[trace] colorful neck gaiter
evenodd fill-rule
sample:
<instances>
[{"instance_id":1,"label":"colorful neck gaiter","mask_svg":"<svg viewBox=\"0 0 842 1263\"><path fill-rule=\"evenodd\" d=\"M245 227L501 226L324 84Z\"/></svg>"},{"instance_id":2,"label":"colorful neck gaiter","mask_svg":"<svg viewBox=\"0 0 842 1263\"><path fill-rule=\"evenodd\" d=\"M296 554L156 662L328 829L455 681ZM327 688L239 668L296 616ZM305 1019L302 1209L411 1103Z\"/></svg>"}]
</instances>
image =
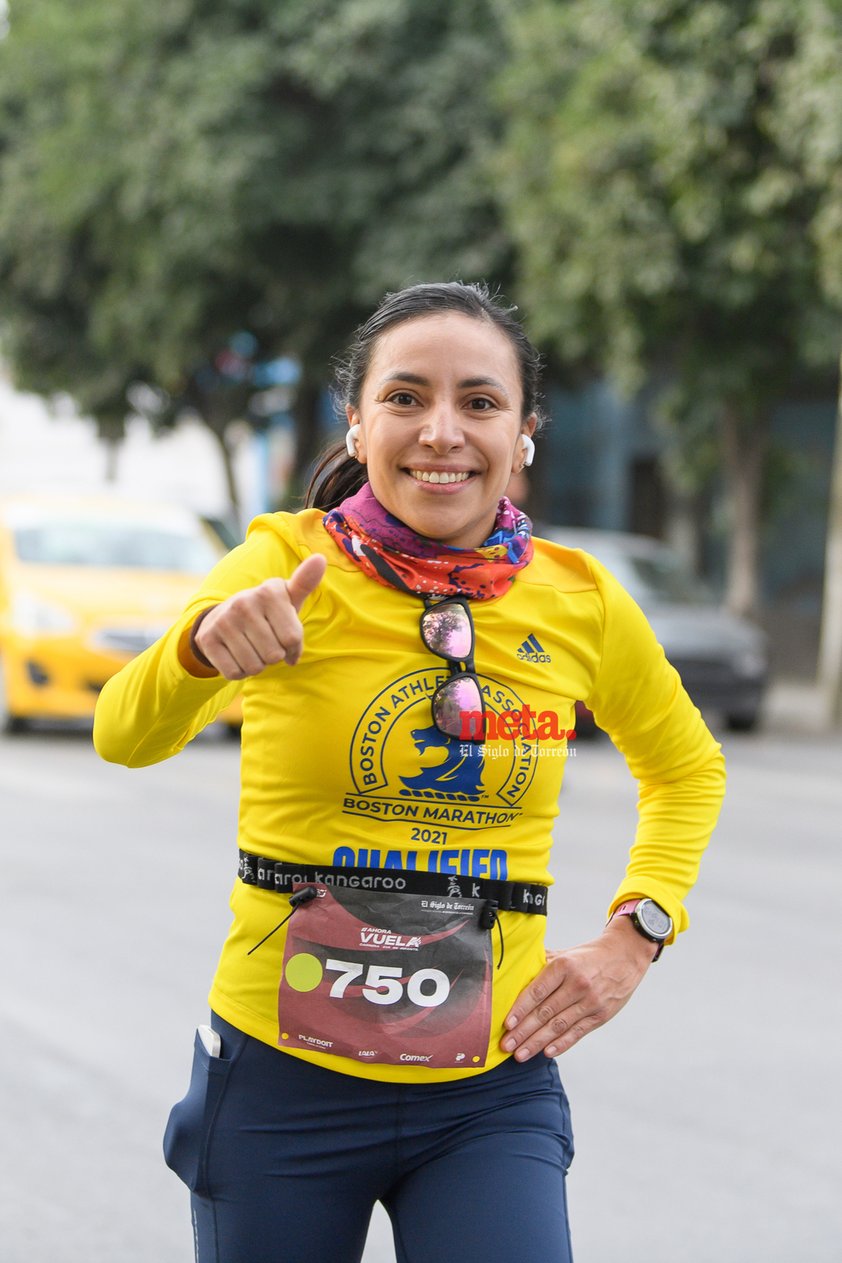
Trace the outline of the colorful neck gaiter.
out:
<instances>
[{"instance_id":1,"label":"colorful neck gaiter","mask_svg":"<svg viewBox=\"0 0 842 1263\"><path fill-rule=\"evenodd\" d=\"M478 549L453 548L419 535L384 509L367 483L360 490L324 516L323 525L347 556L369 576L385 586L416 595L441 597L459 595L478 600L489 599L503 595L511 585L518 570L527 565L532 557L531 520L505 497L499 500L494 531Z\"/></svg>"}]
</instances>

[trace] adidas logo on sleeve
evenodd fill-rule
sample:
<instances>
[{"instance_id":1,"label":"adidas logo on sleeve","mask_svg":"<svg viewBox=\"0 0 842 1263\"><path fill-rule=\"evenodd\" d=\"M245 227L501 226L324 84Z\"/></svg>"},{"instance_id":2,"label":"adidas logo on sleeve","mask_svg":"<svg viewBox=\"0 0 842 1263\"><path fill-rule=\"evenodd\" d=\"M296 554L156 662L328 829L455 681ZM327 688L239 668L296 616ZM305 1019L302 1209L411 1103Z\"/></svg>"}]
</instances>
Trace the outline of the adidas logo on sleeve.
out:
<instances>
[{"instance_id":1,"label":"adidas logo on sleeve","mask_svg":"<svg viewBox=\"0 0 842 1263\"><path fill-rule=\"evenodd\" d=\"M552 661L551 657L544 649L534 634L530 634L517 650L517 657L521 660L533 663L548 663Z\"/></svg>"}]
</instances>

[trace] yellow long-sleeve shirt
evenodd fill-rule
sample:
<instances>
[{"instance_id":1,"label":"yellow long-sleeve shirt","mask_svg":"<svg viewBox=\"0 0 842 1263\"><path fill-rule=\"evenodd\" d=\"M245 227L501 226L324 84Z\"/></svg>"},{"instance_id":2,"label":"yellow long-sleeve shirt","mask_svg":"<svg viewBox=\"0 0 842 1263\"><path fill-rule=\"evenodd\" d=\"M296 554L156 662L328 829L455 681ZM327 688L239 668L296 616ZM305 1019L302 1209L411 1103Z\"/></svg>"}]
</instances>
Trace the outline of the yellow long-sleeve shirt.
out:
<instances>
[{"instance_id":1,"label":"yellow long-sleeve shirt","mask_svg":"<svg viewBox=\"0 0 842 1263\"><path fill-rule=\"evenodd\" d=\"M671 915L678 933L688 925L683 903L716 820L724 788L724 758L636 604L594 558L536 538L534 558L503 597L471 604L476 630L475 662L491 718L515 711L522 717L514 737L489 738L481 758L461 758L459 743L444 740L431 723L430 694L447 674L446 664L426 649L418 633L422 602L367 579L327 536L318 510L264 516L253 523L246 541L215 568L171 631L108 682L97 706L93 741L102 758L132 767L146 766L176 753L242 689L244 709L238 846L263 857L313 865L347 865L551 883L548 861L565 760L557 734L575 727L574 700L583 698L623 754L639 784L638 823L626 872L608 911L632 894L650 895ZM272 576L286 577L314 551L329 561L325 579L303 605L304 652L296 667L274 666L237 686L213 674L191 674L183 644L199 611ZM212 986L210 1004L224 1019L271 1045L282 1043L279 990L286 926L253 955L247 953L289 910L283 897L236 880L230 902L234 917ZM490 1038L484 1070L502 1061L502 1021L518 994L544 964L544 916L502 913L505 959L494 975ZM472 1070L371 1064L320 1051L287 1049L319 1064L366 1077L413 1082L461 1077Z\"/></svg>"}]
</instances>

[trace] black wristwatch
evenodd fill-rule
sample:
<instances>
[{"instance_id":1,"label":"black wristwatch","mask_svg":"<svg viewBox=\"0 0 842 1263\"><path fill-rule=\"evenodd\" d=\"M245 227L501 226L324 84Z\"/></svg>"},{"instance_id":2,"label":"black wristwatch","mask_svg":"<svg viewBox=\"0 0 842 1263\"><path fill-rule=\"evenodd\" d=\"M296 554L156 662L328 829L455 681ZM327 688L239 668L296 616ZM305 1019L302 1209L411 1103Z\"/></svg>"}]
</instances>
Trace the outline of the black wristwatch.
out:
<instances>
[{"instance_id":1,"label":"black wristwatch","mask_svg":"<svg viewBox=\"0 0 842 1263\"><path fill-rule=\"evenodd\" d=\"M666 941L673 933L673 922L668 913L649 897L629 900L619 905L615 910L611 918L627 914L638 933L651 942L659 945L653 957L653 962L659 959Z\"/></svg>"}]
</instances>

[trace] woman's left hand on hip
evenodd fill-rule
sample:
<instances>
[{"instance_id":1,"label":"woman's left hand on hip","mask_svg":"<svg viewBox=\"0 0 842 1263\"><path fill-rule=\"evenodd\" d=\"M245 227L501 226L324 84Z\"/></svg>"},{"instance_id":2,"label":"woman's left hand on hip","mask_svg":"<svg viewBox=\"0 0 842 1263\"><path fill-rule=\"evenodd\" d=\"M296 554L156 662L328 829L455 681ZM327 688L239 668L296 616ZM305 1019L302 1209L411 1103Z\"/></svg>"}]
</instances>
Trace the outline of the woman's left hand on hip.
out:
<instances>
[{"instance_id":1,"label":"woman's left hand on hip","mask_svg":"<svg viewBox=\"0 0 842 1263\"><path fill-rule=\"evenodd\" d=\"M543 1051L550 1058L567 1051L584 1036L610 1020L627 1002L640 982L653 958L657 946L641 936L626 916L609 923L599 938L571 949L548 952L546 965L533 981L523 990L507 1016L501 1046L521 1062Z\"/></svg>"}]
</instances>

